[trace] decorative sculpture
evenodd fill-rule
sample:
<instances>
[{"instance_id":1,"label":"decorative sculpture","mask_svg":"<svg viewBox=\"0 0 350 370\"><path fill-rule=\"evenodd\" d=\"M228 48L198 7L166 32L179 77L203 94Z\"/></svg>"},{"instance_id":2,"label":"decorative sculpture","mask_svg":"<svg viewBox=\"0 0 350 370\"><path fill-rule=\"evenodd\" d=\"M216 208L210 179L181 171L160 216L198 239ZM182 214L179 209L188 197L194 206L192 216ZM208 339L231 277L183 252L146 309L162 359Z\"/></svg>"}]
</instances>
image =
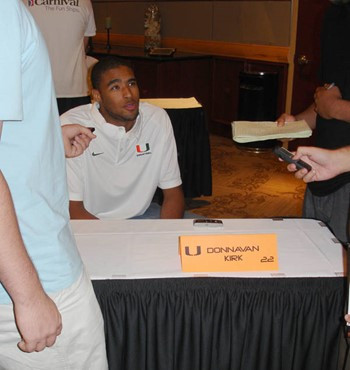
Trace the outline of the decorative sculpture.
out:
<instances>
[{"instance_id":1,"label":"decorative sculpture","mask_svg":"<svg viewBox=\"0 0 350 370\"><path fill-rule=\"evenodd\" d=\"M145 14L144 26L145 30L144 39L144 50L148 51L154 48L157 48L161 46L161 36L160 32L161 28L161 18L160 13L158 8L154 3L146 9Z\"/></svg>"}]
</instances>

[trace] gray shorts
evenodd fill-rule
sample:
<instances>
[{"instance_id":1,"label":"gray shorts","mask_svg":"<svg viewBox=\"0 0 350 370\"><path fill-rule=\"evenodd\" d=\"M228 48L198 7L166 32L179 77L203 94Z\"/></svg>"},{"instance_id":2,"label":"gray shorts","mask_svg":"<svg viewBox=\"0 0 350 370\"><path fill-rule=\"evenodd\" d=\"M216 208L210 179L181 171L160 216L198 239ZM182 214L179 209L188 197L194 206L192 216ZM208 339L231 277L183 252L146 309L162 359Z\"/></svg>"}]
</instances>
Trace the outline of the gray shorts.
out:
<instances>
[{"instance_id":1,"label":"gray shorts","mask_svg":"<svg viewBox=\"0 0 350 370\"><path fill-rule=\"evenodd\" d=\"M350 184L347 184L335 192L334 192L326 196L314 196L307 187L304 198L303 213L303 217L316 219L325 222L336 237L342 242L349 242L349 226L350 192Z\"/></svg>"}]
</instances>

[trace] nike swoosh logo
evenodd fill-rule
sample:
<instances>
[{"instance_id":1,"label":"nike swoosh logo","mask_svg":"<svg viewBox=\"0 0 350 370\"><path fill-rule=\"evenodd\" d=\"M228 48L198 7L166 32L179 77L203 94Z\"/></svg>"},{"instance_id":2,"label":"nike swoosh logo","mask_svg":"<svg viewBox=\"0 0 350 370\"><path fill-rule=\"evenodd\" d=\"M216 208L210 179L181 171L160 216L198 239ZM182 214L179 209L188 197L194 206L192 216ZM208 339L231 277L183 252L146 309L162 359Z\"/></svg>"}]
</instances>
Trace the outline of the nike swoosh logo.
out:
<instances>
[{"instance_id":1,"label":"nike swoosh logo","mask_svg":"<svg viewBox=\"0 0 350 370\"><path fill-rule=\"evenodd\" d=\"M97 153L93 152L92 151L92 156L97 156L103 154L104 152Z\"/></svg>"}]
</instances>

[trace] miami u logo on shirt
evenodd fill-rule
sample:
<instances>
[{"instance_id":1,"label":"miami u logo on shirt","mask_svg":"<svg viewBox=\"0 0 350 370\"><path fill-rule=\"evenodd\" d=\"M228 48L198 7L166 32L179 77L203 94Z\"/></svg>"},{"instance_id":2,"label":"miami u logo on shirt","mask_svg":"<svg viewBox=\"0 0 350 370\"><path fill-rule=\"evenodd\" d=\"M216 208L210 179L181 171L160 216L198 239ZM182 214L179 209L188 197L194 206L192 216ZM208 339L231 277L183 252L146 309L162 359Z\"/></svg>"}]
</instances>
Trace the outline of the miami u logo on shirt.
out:
<instances>
[{"instance_id":1,"label":"miami u logo on shirt","mask_svg":"<svg viewBox=\"0 0 350 370\"><path fill-rule=\"evenodd\" d=\"M140 144L136 145L137 154L138 153L144 153L149 151L150 150L150 146L149 143L145 143L147 144Z\"/></svg>"},{"instance_id":2,"label":"miami u logo on shirt","mask_svg":"<svg viewBox=\"0 0 350 370\"><path fill-rule=\"evenodd\" d=\"M150 144L148 143L144 143L146 144L140 144L136 145L136 156L138 157L140 156L152 154L150 148Z\"/></svg>"}]
</instances>

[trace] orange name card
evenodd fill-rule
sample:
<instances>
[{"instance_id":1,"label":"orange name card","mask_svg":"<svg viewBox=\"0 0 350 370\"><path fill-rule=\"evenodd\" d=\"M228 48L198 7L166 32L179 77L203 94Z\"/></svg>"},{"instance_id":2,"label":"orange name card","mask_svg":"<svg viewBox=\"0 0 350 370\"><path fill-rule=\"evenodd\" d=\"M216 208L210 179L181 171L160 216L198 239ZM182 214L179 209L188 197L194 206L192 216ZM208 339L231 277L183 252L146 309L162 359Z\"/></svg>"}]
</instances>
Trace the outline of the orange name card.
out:
<instances>
[{"instance_id":1,"label":"orange name card","mask_svg":"<svg viewBox=\"0 0 350 370\"><path fill-rule=\"evenodd\" d=\"M227 234L223 235L192 235L179 237L179 247L183 272L209 272L252 271L278 270L277 239L276 234Z\"/></svg>"}]
</instances>

